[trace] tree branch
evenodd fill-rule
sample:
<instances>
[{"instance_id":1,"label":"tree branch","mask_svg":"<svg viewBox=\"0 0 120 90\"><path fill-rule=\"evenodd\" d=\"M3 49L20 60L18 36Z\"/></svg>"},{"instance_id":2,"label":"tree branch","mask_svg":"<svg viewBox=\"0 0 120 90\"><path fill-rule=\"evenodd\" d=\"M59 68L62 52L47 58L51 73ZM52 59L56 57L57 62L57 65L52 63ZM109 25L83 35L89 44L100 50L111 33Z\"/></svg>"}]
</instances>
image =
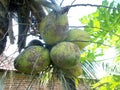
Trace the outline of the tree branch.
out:
<instances>
[{"instance_id":1,"label":"tree branch","mask_svg":"<svg viewBox=\"0 0 120 90\"><path fill-rule=\"evenodd\" d=\"M113 9L116 10L120 10L120 8L111 7L102 5L89 4L76 4L72 5L64 6L70 8L72 7L83 6L87 6L96 7L100 8L100 7Z\"/></svg>"}]
</instances>

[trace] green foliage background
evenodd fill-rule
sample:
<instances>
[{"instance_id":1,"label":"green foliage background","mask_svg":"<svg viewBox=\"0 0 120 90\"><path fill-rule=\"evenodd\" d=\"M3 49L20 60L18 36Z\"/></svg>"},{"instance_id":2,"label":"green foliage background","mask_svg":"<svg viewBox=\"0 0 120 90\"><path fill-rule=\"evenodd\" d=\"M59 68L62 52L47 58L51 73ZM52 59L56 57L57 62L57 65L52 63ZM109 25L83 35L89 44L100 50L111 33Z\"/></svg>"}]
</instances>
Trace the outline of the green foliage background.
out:
<instances>
[{"instance_id":1,"label":"green foliage background","mask_svg":"<svg viewBox=\"0 0 120 90\"><path fill-rule=\"evenodd\" d=\"M104 0L102 3L102 7L97 7L96 13L95 11L94 13L87 15L89 16L85 16L79 20L84 25L84 30L88 32L91 36L91 41L89 46L87 46L85 52L82 53L82 60L84 64L86 61L86 60L90 62L98 62L97 59L97 57L102 56L104 55L104 51L110 48L114 48L116 50L115 57L116 58L112 58L113 60L113 66L108 65L110 64L103 64L103 68L108 68L106 69L105 69L108 74L108 76L104 76L106 77L99 79L101 80L96 83L97 84L93 84L93 88L97 90L119 90L120 88L120 75L118 71L120 70L119 64L120 58L120 24L120 5L118 2L117 4L113 1L114 2L109 2L109 0ZM94 71L94 67L90 68L93 69ZM94 66L94 64L92 65L91 63L91 66ZM112 53L114 52L109 52ZM103 62L104 63L104 59ZM92 74L92 70L91 71ZM108 7L105 7L106 6ZM113 73L114 72L116 73Z\"/></svg>"}]
</instances>

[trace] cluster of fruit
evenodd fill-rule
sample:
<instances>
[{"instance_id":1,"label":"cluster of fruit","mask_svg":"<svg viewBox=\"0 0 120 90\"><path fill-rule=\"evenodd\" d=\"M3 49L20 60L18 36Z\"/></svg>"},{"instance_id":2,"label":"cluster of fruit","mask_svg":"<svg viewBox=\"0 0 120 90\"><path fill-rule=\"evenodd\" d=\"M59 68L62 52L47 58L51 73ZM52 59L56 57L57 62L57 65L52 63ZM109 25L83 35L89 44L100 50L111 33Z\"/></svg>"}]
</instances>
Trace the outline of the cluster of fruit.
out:
<instances>
[{"instance_id":1,"label":"cluster of fruit","mask_svg":"<svg viewBox=\"0 0 120 90\"><path fill-rule=\"evenodd\" d=\"M53 47L49 50L43 46L31 46L26 49L18 55L14 62L14 65L17 70L24 73L31 74L37 74L45 70L51 66L59 68L63 73L65 77L77 77L81 75L82 71L80 63L80 50L84 48L89 43L90 39L90 37L88 33L84 31L79 29L75 29L69 30L68 22L68 18L66 13L60 13L58 14L54 12L51 12L42 20L39 26L40 35L47 45L51 45Z\"/></svg>"}]
</instances>

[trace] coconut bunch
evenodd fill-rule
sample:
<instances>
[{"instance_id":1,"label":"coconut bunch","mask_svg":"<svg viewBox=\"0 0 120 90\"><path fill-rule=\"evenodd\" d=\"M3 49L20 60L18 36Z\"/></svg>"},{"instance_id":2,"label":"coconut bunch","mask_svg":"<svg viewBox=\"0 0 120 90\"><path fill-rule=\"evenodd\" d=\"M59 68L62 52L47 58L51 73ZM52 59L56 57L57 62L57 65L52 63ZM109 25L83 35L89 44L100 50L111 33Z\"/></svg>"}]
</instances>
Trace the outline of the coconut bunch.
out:
<instances>
[{"instance_id":1,"label":"coconut bunch","mask_svg":"<svg viewBox=\"0 0 120 90\"><path fill-rule=\"evenodd\" d=\"M44 40L44 43L39 41L40 40L34 40L29 43L27 48L16 58L14 64L16 69L20 72L22 72L26 74L38 75L42 75L43 76L49 73L49 80L56 78L56 79L61 81L62 82L65 89L68 90L76 90L76 85L75 80L79 78L79 77L82 73L82 68L80 62L80 51L88 45L90 40L90 37L88 33L82 30L77 29L71 30L69 30L68 19L67 14L67 10L64 9L66 8L62 8L58 11L53 10L47 15L43 18L39 24L39 32L41 36L42 40Z\"/></svg>"},{"instance_id":2,"label":"coconut bunch","mask_svg":"<svg viewBox=\"0 0 120 90\"><path fill-rule=\"evenodd\" d=\"M84 31L79 29L75 29L69 30L69 27L67 13L69 9L70 8L66 8L58 7L58 9L56 10L54 9L47 14L39 23L39 33L41 37L41 38L44 42L44 43L39 40L32 40L28 45L25 50L20 53L21 54L17 56L14 62L14 65L17 70L18 71L27 74L35 75L39 75L43 76L47 74L48 75L49 75L50 80L54 78L56 78L60 80L63 84L64 88L67 90L76 90L76 86L75 79L78 79L79 77L82 73L82 69L80 61L80 53L83 48L89 44L90 38L89 34L88 33Z\"/></svg>"}]
</instances>

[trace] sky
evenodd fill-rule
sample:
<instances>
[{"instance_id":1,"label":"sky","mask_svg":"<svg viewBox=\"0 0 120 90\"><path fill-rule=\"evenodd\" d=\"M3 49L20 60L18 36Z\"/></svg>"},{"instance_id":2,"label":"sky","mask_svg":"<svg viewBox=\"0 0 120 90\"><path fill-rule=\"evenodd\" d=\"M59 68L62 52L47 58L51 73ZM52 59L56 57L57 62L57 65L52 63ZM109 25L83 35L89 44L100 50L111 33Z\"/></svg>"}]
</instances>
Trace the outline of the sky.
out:
<instances>
[{"instance_id":1,"label":"sky","mask_svg":"<svg viewBox=\"0 0 120 90\"><path fill-rule=\"evenodd\" d=\"M77 6L79 7L75 7L71 8L68 14L69 20L69 25L72 26L76 26L81 25L80 21L79 20L80 18L89 14L95 12L96 8L97 7L85 6ZM77 0L73 3L76 4L92 4L99 5L103 2L100 0ZM71 5L71 3L73 0L64 0L65 2L64 1L63 5L67 3L69 4L66 5ZM69 1L69 3L67 2Z\"/></svg>"}]
</instances>

